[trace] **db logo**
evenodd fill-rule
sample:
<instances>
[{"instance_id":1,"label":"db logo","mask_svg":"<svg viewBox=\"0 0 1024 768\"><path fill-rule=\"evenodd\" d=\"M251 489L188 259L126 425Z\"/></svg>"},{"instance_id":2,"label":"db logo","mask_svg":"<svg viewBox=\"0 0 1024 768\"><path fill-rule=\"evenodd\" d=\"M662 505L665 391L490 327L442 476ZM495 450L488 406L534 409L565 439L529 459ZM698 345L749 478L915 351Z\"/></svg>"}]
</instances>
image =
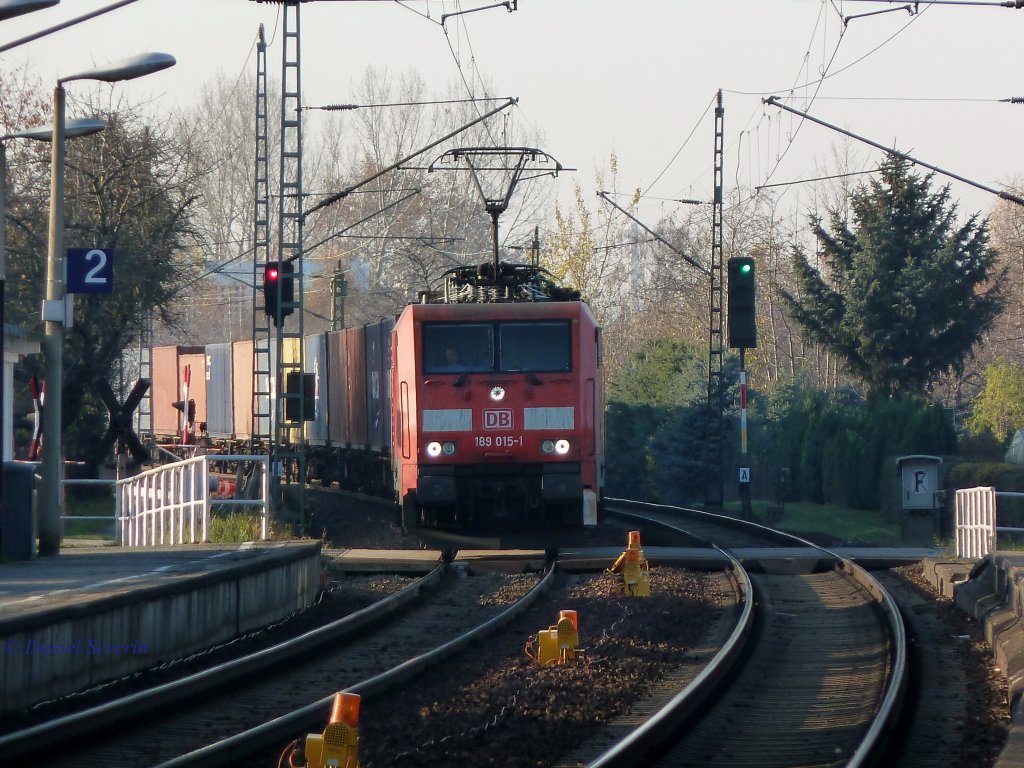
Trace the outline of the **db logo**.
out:
<instances>
[{"instance_id":1,"label":"db logo","mask_svg":"<svg viewBox=\"0 0 1024 768\"><path fill-rule=\"evenodd\" d=\"M513 428L513 411L510 409L485 409L483 412L483 425L484 429L493 430L509 430Z\"/></svg>"}]
</instances>

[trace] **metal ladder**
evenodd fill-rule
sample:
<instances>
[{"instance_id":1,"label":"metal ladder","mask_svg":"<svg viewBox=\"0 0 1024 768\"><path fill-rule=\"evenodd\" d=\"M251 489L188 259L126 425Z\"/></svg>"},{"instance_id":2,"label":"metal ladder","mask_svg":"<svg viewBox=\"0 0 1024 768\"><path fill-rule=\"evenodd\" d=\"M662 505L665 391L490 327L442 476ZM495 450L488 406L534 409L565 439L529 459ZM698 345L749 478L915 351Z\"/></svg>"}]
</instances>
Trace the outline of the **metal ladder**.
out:
<instances>
[{"instance_id":1,"label":"metal ladder","mask_svg":"<svg viewBox=\"0 0 1024 768\"><path fill-rule=\"evenodd\" d=\"M706 473L705 504L708 508L720 509L724 500L722 469L723 418L725 403L724 363L725 343L723 331L724 320L723 283L723 196L724 110L721 91L719 90L715 112L714 180L714 196L712 210L712 230L709 305L709 352L707 418L704 446L704 464Z\"/></svg>"},{"instance_id":2,"label":"metal ladder","mask_svg":"<svg viewBox=\"0 0 1024 768\"><path fill-rule=\"evenodd\" d=\"M293 315L290 319L279 318L277 333L275 420L271 467L275 480L295 483L295 498L300 511L304 509L305 457L303 429L305 417L303 392L304 350L304 292L302 158L300 43L300 0L291 0L283 5L281 135L279 259L293 264L293 301L278 301L280 310L292 309Z\"/></svg>"},{"instance_id":3,"label":"metal ladder","mask_svg":"<svg viewBox=\"0 0 1024 768\"><path fill-rule=\"evenodd\" d=\"M266 314L263 296L264 272L263 265L270 261L269 240L269 176L267 82L267 47L263 25L260 24L257 48L255 167L254 206L252 336L253 377L252 388L252 416L250 453L269 453L270 441L273 435L271 403L272 393L271 347L272 339L270 320Z\"/></svg>"}]
</instances>

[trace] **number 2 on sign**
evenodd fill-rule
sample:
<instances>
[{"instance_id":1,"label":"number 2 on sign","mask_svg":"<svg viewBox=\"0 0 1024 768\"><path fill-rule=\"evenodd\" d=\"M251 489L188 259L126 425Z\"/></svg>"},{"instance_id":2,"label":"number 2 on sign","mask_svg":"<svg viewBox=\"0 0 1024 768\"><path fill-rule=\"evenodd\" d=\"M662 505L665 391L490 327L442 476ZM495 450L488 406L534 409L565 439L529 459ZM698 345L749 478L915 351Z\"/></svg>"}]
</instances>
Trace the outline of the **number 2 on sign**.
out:
<instances>
[{"instance_id":1,"label":"number 2 on sign","mask_svg":"<svg viewBox=\"0 0 1024 768\"><path fill-rule=\"evenodd\" d=\"M107 255L103 250L93 249L86 253L85 258L87 262L94 263L87 273L84 279L85 284L100 285L105 285L107 281L106 277L101 274L106 265L107 259Z\"/></svg>"}]
</instances>

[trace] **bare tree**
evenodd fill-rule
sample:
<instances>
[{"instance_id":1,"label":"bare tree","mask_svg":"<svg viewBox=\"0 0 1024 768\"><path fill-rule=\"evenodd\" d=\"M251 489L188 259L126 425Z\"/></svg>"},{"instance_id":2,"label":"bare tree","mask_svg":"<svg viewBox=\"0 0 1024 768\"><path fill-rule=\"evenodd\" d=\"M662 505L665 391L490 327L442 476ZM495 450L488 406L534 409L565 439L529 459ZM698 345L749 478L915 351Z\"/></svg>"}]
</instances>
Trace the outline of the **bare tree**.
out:
<instances>
[{"instance_id":1,"label":"bare tree","mask_svg":"<svg viewBox=\"0 0 1024 768\"><path fill-rule=\"evenodd\" d=\"M110 380L123 350L138 341L144 316L151 311L171 323L177 318L176 294L189 282L192 265L188 257L195 236L191 215L198 198L190 168L192 146L177 141L166 129L124 102L110 102L100 89L71 100L69 114L101 118L106 126L103 132L69 142L65 172L64 237L67 246L109 249L115 259L112 294L76 296L74 324L66 332L63 358L66 378L77 386L65 387L63 412L69 453L87 459L103 429L104 411L96 395L99 381ZM10 283L7 308L11 320L30 328L39 328L39 302L43 291L48 221L49 181L49 147L26 147L12 170L8 236L9 270L20 278Z\"/></svg>"}]
</instances>

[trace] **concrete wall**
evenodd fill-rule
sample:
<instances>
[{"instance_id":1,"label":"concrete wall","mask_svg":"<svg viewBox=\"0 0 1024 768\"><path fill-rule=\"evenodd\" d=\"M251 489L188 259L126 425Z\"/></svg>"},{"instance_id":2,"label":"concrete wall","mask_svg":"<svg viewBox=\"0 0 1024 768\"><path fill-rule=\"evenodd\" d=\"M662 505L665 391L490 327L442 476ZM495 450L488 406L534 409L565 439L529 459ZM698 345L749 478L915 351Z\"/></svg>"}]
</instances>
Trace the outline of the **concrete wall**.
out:
<instances>
[{"instance_id":1,"label":"concrete wall","mask_svg":"<svg viewBox=\"0 0 1024 768\"><path fill-rule=\"evenodd\" d=\"M972 616L984 629L986 641L992 646L995 663L1007 678L1009 699L1015 702L1024 691L1024 632L1021 628L1024 617L1024 562L1019 554L1005 555L994 553L981 561L973 570L968 580L954 587L954 599L958 607Z\"/></svg>"},{"instance_id":2,"label":"concrete wall","mask_svg":"<svg viewBox=\"0 0 1024 768\"><path fill-rule=\"evenodd\" d=\"M213 572L185 578L170 579L166 584L34 614L0 619L0 691L0 715L144 669L210 646L272 622L313 603L320 587L320 541L267 551L258 558Z\"/></svg>"}]
</instances>

